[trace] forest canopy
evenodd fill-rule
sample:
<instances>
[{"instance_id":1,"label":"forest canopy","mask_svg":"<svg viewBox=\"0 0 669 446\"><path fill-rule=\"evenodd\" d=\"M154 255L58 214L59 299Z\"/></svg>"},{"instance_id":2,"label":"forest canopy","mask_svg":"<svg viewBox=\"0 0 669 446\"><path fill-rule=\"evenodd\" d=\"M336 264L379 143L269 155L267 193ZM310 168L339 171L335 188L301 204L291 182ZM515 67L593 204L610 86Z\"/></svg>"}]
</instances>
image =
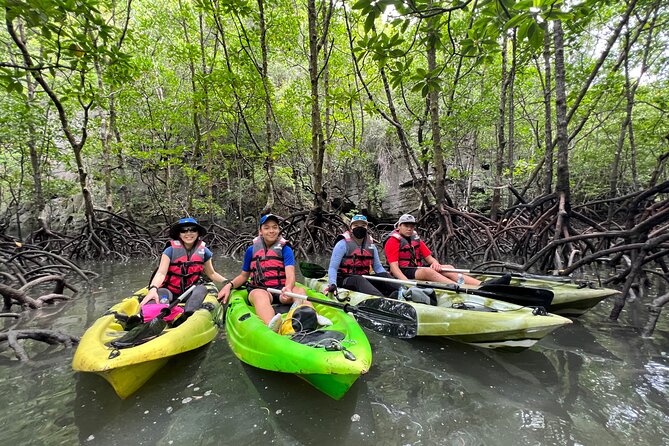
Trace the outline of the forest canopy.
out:
<instances>
[{"instance_id":1,"label":"forest canopy","mask_svg":"<svg viewBox=\"0 0 669 446\"><path fill-rule=\"evenodd\" d=\"M231 228L270 209L286 214L308 209L363 211L381 218L442 204L499 220L508 208L551 194L562 198L563 209L640 192L665 181L669 134L667 3L658 0L628 1L483 0L461 1L419 0L300 1L136 0L0 0L3 23L0 52L0 227L20 236L43 225L65 231L73 221L93 227L104 211L155 229L187 213ZM598 220L623 220L618 203L595 206ZM667 198L663 188L653 200Z\"/></svg>"}]
</instances>

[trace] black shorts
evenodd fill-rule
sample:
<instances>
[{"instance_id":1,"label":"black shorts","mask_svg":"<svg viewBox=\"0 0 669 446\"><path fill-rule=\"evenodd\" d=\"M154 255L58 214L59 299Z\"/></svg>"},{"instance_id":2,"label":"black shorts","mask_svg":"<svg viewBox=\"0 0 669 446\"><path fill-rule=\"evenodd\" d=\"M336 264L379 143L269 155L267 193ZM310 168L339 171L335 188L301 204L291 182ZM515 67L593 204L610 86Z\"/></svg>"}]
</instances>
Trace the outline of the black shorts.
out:
<instances>
[{"instance_id":1,"label":"black shorts","mask_svg":"<svg viewBox=\"0 0 669 446\"><path fill-rule=\"evenodd\" d=\"M411 280L415 279L415 275L417 270L417 268L413 268L409 267L411 268L400 268L400 269L402 272L407 278L407 279Z\"/></svg>"}]
</instances>

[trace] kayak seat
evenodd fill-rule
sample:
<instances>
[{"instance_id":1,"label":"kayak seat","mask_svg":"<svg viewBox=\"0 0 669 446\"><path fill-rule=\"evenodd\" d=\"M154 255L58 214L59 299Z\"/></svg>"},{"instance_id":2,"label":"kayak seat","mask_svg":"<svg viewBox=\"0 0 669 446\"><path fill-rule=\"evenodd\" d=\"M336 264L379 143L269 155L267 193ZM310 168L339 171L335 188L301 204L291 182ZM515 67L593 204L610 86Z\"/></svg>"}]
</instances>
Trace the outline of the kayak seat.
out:
<instances>
[{"instance_id":1,"label":"kayak seat","mask_svg":"<svg viewBox=\"0 0 669 446\"><path fill-rule=\"evenodd\" d=\"M292 304L275 304L271 306L274 310L276 314L285 314L289 312L291 308Z\"/></svg>"}]
</instances>

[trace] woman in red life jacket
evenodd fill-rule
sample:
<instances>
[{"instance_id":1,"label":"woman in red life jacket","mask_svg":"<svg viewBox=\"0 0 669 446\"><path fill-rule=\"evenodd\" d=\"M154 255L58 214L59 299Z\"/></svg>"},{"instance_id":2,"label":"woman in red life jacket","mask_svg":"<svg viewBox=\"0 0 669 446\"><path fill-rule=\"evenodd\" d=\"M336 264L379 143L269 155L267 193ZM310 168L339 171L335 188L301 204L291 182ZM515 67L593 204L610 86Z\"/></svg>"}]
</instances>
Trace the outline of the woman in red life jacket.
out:
<instances>
[{"instance_id":1,"label":"woman in red life jacket","mask_svg":"<svg viewBox=\"0 0 669 446\"><path fill-rule=\"evenodd\" d=\"M377 249L372 238L368 233L368 223L365 215L354 215L351 220L350 229L339 236L332 253L328 270L328 280L329 286L325 289L324 293L337 291L337 286L367 294L379 296L392 296L399 289L400 285L379 281L371 281L361 276L371 274L372 270L379 277L391 277L381 265Z\"/></svg>"},{"instance_id":2,"label":"woman in red life jacket","mask_svg":"<svg viewBox=\"0 0 669 446\"><path fill-rule=\"evenodd\" d=\"M457 283L460 274L453 272L442 272L442 269L454 269L453 265L442 265L433 257L431 252L415 231L416 221L413 215L403 214L395 224L395 229L388 237L384 245L384 252L392 275L396 278L402 280L419 280L450 283ZM462 274L465 285L480 285L480 281L472 277ZM494 279L495 283L509 283L510 277L503 277L498 279ZM423 267L423 265L429 266L429 268Z\"/></svg>"},{"instance_id":3,"label":"woman in red life jacket","mask_svg":"<svg viewBox=\"0 0 669 446\"><path fill-rule=\"evenodd\" d=\"M254 239L253 243L246 251L241 273L224 286L219 294L219 299L226 303L232 289L240 287L248 282L251 288L256 287L249 292L248 298L250 303L255 307L256 313L272 330L277 331L281 322L281 315L275 313L272 304L287 304L295 302L293 298L286 295L276 296L268 292L265 288L275 288L280 289L284 292L291 292L296 294L305 295L305 290L300 287L295 286L295 263L293 251L288 243L280 234L279 218L272 214L262 216L259 222L259 236ZM308 301L304 300L298 304L311 305Z\"/></svg>"},{"instance_id":4,"label":"woman in red life jacket","mask_svg":"<svg viewBox=\"0 0 669 446\"><path fill-rule=\"evenodd\" d=\"M226 279L214 270L211 258L212 253L201 239L206 233L206 229L199 224L194 218L188 217L181 219L170 228L170 242L162 254L159 266L150 283L149 291L141 303L143 305L149 302L159 303L160 297L167 296L169 302L177 298L192 285L196 284L203 278L203 274L220 285ZM177 319L178 323L182 323L195 311L199 309L207 293L205 285L197 285L186 301L183 315Z\"/></svg>"}]
</instances>

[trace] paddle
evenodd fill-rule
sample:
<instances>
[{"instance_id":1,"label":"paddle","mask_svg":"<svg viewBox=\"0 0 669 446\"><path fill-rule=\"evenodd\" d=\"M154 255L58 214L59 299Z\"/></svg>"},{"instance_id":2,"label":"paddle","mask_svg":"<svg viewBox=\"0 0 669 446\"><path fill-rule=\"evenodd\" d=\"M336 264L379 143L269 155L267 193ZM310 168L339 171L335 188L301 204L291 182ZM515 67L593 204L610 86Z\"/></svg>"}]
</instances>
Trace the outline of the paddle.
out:
<instances>
[{"instance_id":1,"label":"paddle","mask_svg":"<svg viewBox=\"0 0 669 446\"><path fill-rule=\"evenodd\" d=\"M420 288L432 288L473 295L501 300L523 306L544 307L548 307L553 299L553 292L549 290L505 285L486 285L479 289L475 289L463 288L455 284L449 284L436 282L416 281L393 279L375 276L363 275L363 277L369 280L382 281L419 287Z\"/></svg>"},{"instance_id":2,"label":"paddle","mask_svg":"<svg viewBox=\"0 0 669 446\"><path fill-rule=\"evenodd\" d=\"M296 299L305 299L311 302L333 307L354 314L358 322L364 327L386 335L404 339L409 339L415 337L417 333L417 316L415 308L403 302L381 298L373 298L365 300L356 305L347 304L326 300L289 292L282 293L280 289L266 288L268 292L275 294L283 294Z\"/></svg>"},{"instance_id":3,"label":"paddle","mask_svg":"<svg viewBox=\"0 0 669 446\"><path fill-rule=\"evenodd\" d=\"M148 322L137 326L118 339L110 342L110 345L118 349L125 348L137 345L142 341L156 336L162 332L168 324L163 319L171 313L171 309L180 303L185 301L186 299L197 286L193 285L183 293L166 307L162 309L159 314Z\"/></svg>"},{"instance_id":4,"label":"paddle","mask_svg":"<svg viewBox=\"0 0 669 446\"><path fill-rule=\"evenodd\" d=\"M553 292L549 290L505 285L485 285L480 289L472 289L462 288L454 284L449 284L434 282L401 281L397 279L393 279L371 276L362 276L370 280L385 281L393 283L399 283L426 288L433 288L497 299L524 306L539 306L548 307L553 299ZM305 262L299 262L301 272L305 277L318 279L327 275L327 271L321 265Z\"/></svg>"},{"instance_id":5,"label":"paddle","mask_svg":"<svg viewBox=\"0 0 669 446\"><path fill-rule=\"evenodd\" d=\"M572 281L569 277L548 275L541 275L526 273L509 273L489 271L474 270L462 269L456 269L442 268L440 272L450 272L468 274L476 274L492 276L503 276L508 273L511 277L518 278L542 280L560 282L567 283Z\"/></svg>"}]
</instances>

